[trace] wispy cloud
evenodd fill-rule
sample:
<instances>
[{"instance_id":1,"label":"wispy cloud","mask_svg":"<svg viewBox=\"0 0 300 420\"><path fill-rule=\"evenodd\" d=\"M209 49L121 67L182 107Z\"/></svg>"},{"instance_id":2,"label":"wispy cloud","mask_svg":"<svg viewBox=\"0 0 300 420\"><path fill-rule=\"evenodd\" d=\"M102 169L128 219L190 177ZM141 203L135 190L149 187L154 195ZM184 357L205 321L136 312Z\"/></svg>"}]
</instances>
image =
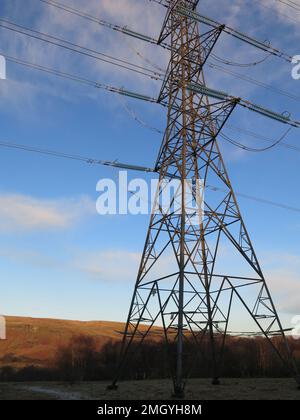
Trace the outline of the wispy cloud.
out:
<instances>
[{"instance_id":1,"label":"wispy cloud","mask_svg":"<svg viewBox=\"0 0 300 420\"><path fill-rule=\"evenodd\" d=\"M86 274L94 279L107 282L130 281L133 283L137 275L138 266L141 257L140 253L123 250L108 250L106 251L102 251L87 253L80 253L80 257L76 258L70 265Z\"/></svg>"},{"instance_id":2,"label":"wispy cloud","mask_svg":"<svg viewBox=\"0 0 300 420\"><path fill-rule=\"evenodd\" d=\"M51 200L41 199L19 194L0 194L0 232L23 232L56 229L65 229L70 227L77 221L84 216L95 213L95 205L91 199L87 197Z\"/></svg>"},{"instance_id":3,"label":"wispy cloud","mask_svg":"<svg viewBox=\"0 0 300 420\"><path fill-rule=\"evenodd\" d=\"M267 274L268 282L276 304L277 304L279 311L290 314L300 314L300 277L299 273L287 268L285 270L284 268L272 271L268 271Z\"/></svg>"},{"instance_id":4,"label":"wispy cloud","mask_svg":"<svg viewBox=\"0 0 300 420\"><path fill-rule=\"evenodd\" d=\"M300 255L291 254L284 252L280 253L276 253L268 254L264 260L267 268L266 273L267 282L273 295L275 301L278 305L278 309L282 312L293 314L300 314L300 276L299 272L300 266Z\"/></svg>"},{"instance_id":5,"label":"wispy cloud","mask_svg":"<svg viewBox=\"0 0 300 420\"><path fill-rule=\"evenodd\" d=\"M20 1L16 0L12 4L6 7L6 18L21 24L103 53L109 54L151 69L151 65L140 56L143 55L161 65L167 64L167 56L163 50L136 40L102 27L96 23L85 21L79 17L36 1L29 1L25 9L22 1L18 10L14 5ZM3 52L22 59L101 82L126 86L147 92L160 89L158 84L143 76L48 44L3 30L0 27ZM158 36L164 12L161 8L152 7L139 0L109 0L84 2L80 0L73 0L69 5L92 15L154 36ZM75 100L77 91L73 89L62 89L62 86L69 86L72 82L56 79L51 76L41 79L40 73L16 67L8 62L8 78L6 84L10 87L1 93L14 96L16 85L11 82L17 77L36 87L30 91L26 90L25 100L29 96L33 101L38 99L37 87L40 80L43 86L47 85L51 86L52 95L56 94L59 98L69 96L69 100ZM97 100L99 92L85 89L85 94L93 97ZM24 96L18 96L19 103L23 101Z\"/></svg>"},{"instance_id":6,"label":"wispy cloud","mask_svg":"<svg viewBox=\"0 0 300 420\"><path fill-rule=\"evenodd\" d=\"M95 252L81 252L75 256L74 260L69 262L69 266L76 270L79 270L95 280L109 282L129 282L133 285L136 279L142 256L141 252L130 251L123 249L112 249ZM149 274L149 278L146 276L143 281L148 281L168 275L172 272L176 272L177 262L173 253L168 252L163 254L157 262L153 265Z\"/></svg>"}]
</instances>

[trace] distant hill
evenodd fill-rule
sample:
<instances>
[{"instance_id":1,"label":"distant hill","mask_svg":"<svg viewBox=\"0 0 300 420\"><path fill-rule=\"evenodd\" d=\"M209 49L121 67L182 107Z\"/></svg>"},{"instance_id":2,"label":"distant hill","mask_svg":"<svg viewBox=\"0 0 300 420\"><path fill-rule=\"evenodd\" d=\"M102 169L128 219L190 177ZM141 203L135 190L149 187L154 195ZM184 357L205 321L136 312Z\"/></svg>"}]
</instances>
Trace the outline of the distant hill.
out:
<instances>
[{"instance_id":1,"label":"distant hill","mask_svg":"<svg viewBox=\"0 0 300 420\"><path fill-rule=\"evenodd\" d=\"M55 355L58 348L67 344L72 337L80 335L93 336L100 348L108 341L121 339L120 331L124 330L124 324L112 322L94 321L89 322L48 319L42 319L19 317L6 317L7 329L7 340L0 340L0 366L13 366L18 368L31 365L45 367L50 365Z\"/></svg>"}]
</instances>

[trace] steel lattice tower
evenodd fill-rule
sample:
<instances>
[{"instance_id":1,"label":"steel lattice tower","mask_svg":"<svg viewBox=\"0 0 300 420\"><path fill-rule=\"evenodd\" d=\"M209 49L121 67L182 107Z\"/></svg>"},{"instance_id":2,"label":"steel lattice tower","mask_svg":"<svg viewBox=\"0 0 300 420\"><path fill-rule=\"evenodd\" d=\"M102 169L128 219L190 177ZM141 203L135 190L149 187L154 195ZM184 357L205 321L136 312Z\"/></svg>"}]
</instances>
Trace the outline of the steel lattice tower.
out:
<instances>
[{"instance_id":1,"label":"steel lattice tower","mask_svg":"<svg viewBox=\"0 0 300 420\"><path fill-rule=\"evenodd\" d=\"M167 126L156 166L161 181L179 179L183 182L180 192L174 191L172 204L180 203L182 212L170 211L160 204L160 197L167 183L160 185L157 192L155 207L157 211L152 214L124 335L119 369L111 388L115 387L130 353L132 343L143 343L145 338L158 331L154 326L162 326L169 357L176 396L182 396L190 369L185 362L185 343L192 339L200 347L204 339L209 340L213 383L217 384L219 380L223 351L231 317L236 317L242 307L257 329L264 335L283 362L287 364L299 385L300 380L280 321L245 225L218 146L217 136L237 104L237 99L211 99L193 86L205 86L203 67L223 28L223 26L200 34L197 22L186 13L180 12L180 7L193 11L200 0L169 0L167 13L158 43L170 41L171 58L158 101L167 105ZM187 211L185 179L203 180L203 190L214 184L214 189L204 194L204 214L197 225L191 222L191 213ZM192 192L200 212L202 192L192 186ZM235 258L234 269L228 267L224 254ZM273 335L278 335L280 340L272 340Z\"/></svg>"}]
</instances>

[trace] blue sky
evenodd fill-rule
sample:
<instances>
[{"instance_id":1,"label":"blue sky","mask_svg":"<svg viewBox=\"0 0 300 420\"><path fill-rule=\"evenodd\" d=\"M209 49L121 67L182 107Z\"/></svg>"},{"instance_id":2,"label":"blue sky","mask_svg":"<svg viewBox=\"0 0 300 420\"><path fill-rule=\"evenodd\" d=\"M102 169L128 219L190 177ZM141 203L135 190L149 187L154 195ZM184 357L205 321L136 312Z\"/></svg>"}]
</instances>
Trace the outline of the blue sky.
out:
<instances>
[{"instance_id":1,"label":"blue sky","mask_svg":"<svg viewBox=\"0 0 300 420\"><path fill-rule=\"evenodd\" d=\"M96 214L96 184L101 177L117 177L116 170L65 160L0 149L0 260L1 286L0 311L5 314L89 320L94 319L125 320L148 224L148 216L130 216L101 217ZM165 111L155 105L141 103L8 63L6 81L0 80L0 103L1 141L8 141L104 159L153 166L161 140L160 135L137 124L126 111L128 107L149 124L163 131L165 122ZM285 324L289 324L293 315L300 313L300 266L299 245L300 219L298 213L239 198L241 210ZM161 67L166 67L168 56L158 49L52 8L36 0L2 0L0 8L1 17L20 24L144 65L145 61L137 55L136 50ZM300 208L299 183L299 153L280 147L265 153L247 153L225 143L220 142L234 187L237 191ZM275 0L253 1L214 1L202 0L197 8L200 12L263 40L270 40L274 46L292 55L299 54L299 34L300 14ZM81 76L155 96L159 90L159 83L79 55L0 29L0 52ZM68 0L68 4L110 21L158 37L165 10L146 0ZM289 110L294 118L300 120L299 102L207 68L207 81L210 86L227 91L280 112ZM282 60L270 57L265 63L251 68L233 67L233 71L252 77L296 95L300 95L300 82L292 79L290 65ZM285 127L244 110L237 110L231 119L230 124L259 132L276 140L285 131ZM241 63L247 63L263 59L265 54L223 35L215 50L216 55ZM227 134L244 143L257 147L269 145L262 141L244 137L227 129ZM299 145L299 133L294 129L286 140L289 144Z\"/></svg>"}]
</instances>

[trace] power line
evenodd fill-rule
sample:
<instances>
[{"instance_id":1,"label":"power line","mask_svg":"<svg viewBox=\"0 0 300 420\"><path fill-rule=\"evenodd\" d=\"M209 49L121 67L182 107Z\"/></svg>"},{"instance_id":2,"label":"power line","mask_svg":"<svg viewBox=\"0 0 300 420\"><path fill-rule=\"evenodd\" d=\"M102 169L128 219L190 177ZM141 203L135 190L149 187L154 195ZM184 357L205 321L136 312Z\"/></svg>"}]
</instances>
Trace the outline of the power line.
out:
<instances>
[{"instance_id":1,"label":"power line","mask_svg":"<svg viewBox=\"0 0 300 420\"><path fill-rule=\"evenodd\" d=\"M268 151L272 149L281 143L286 137L291 130L292 128L291 126L280 138L271 145L267 147L263 148L253 148L245 145L233 139L222 133L220 133L220 136L227 141L233 145L242 149L246 151L253 152L263 152Z\"/></svg>"},{"instance_id":2,"label":"power line","mask_svg":"<svg viewBox=\"0 0 300 420\"><path fill-rule=\"evenodd\" d=\"M276 0L278 2L282 4L286 5L291 8L299 12L300 12L300 5L294 2L290 1Z\"/></svg>"},{"instance_id":3,"label":"power line","mask_svg":"<svg viewBox=\"0 0 300 420\"><path fill-rule=\"evenodd\" d=\"M284 90L274 87L263 82L250 77L245 75L240 74L212 63L208 63L208 66L213 69L217 70L230 75L238 79L246 81L274 92L275 93L282 95L294 100L299 101L300 101L300 96L294 95Z\"/></svg>"},{"instance_id":4,"label":"power line","mask_svg":"<svg viewBox=\"0 0 300 420\"><path fill-rule=\"evenodd\" d=\"M7 60L23 66L37 70L63 78L64 78L97 88L102 89L140 100L153 103L158 103L163 106L167 105L158 101L157 99L141 94L112 86L103 84L96 81L93 81L79 76L64 72L40 65L28 62L8 55L0 52ZM243 107L277 121L296 127L300 127L300 122L291 120L289 116L277 113L261 106L254 104L249 101L229 95L227 93L208 88L206 86L193 84L186 87L193 92L203 94L209 97L225 100L234 101Z\"/></svg>"},{"instance_id":5,"label":"power line","mask_svg":"<svg viewBox=\"0 0 300 420\"><path fill-rule=\"evenodd\" d=\"M275 141L275 140L269 137L265 136L260 133L253 132L252 130L243 129L239 127L227 123L226 128L233 130L237 132L245 134L248 136L272 143L276 142ZM289 144L285 142L282 142L277 145L300 153L300 148L296 146Z\"/></svg>"},{"instance_id":6,"label":"power line","mask_svg":"<svg viewBox=\"0 0 300 420\"><path fill-rule=\"evenodd\" d=\"M223 32L236 38L243 42L283 59L286 61L291 62L292 58L290 55L275 48L270 45L255 39L247 35L228 26L224 25L209 18L201 15L193 11L180 7L178 11L184 16L186 16L212 27L217 28L223 27ZM126 26L122 27L97 18L93 16L72 7L63 4L53 0L37 0L39 1L78 16L116 31L121 32L135 38L157 45L157 40L153 38L143 34L130 30ZM170 45L163 43L158 44L164 48L170 49ZM166 7L166 4L159 1L156 2Z\"/></svg>"},{"instance_id":7,"label":"power line","mask_svg":"<svg viewBox=\"0 0 300 420\"><path fill-rule=\"evenodd\" d=\"M299 7L300 9L300 4L294 1L288 0L287 0L288 2Z\"/></svg>"},{"instance_id":8,"label":"power line","mask_svg":"<svg viewBox=\"0 0 300 420\"><path fill-rule=\"evenodd\" d=\"M122 105L129 116L136 122L143 127L156 133L162 135L163 133L163 131L162 131L157 128L150 125L140 118L126 103L122 101Z\"/></svg>"},{"instance_id":9,"label":"power line","mask_svg":"<svg viewBox=\"0 0 300 420\"><path fill-rule=\"evenodd\" d=\"M291 0L287 0L288 2L300 7L300 4L296 2Z\"/></svg>"},{"instance_id":10,"label":"power line","mask_svg":"<svg viewBox=\"0 0 300 420\"><path fill-rule=\"evenodd\" d=\"M161 68L161 67L154 63L148 58L143 55L140 51L135 48L129 43L127 42L128 47L134 52L137 56L148 64L149 64L154 68L159 71L159 72L164 74L165 72L165 70Z\"/></svg>"},{"instance_id":11,"label":"power line","mask_svg":"<svg viewBox=\"0 0 300 420\"><path fill-rule=\"evenodd\" d=\"M280 138L280 141L265 136L259 133L253 132L253 131L240 128L227 123L226 128L228 128L255 138L272 143L272 146L267 148L248 150L251 151L265 151L270 149L275 146L279 146L295 151L300 152L300 148L296 146L283 142L284 138ZM150 125L144 121L139 117L137 115L125 102L121 102L124 108L130 117L140 125L143 127L155 132L159 134L163 134L163 132L157 128ZM224 69L223 69L226 73L233 74L237 74ZM219 67L212 64L208 65L213 68ZM246 146L239 144L245 151ZM265 85L266 89L268 86L271 90L273 88L269 85ZM285 94L289 96L289 93L282 91L282 94ZM291 96L294 99L300 99L300 97L295 97ZM280 94L281 92L279 89L278 91ZM286 137L287 133L283 136ZM274 88L276 92L278 90Z\"/></svg>"},{"instance_id":12,"label":"power line","mask_svg":"<svg viewBox=\"0 0 300 420\"><path fill-rule=\"evenodd\" d=\"M224 29L226 33L246 42L250 41L250 45L264 49L266 46L262 43L242 33L231 28L226 26ZM258 0L254 0L262 7L268 10L270 10L274 13L281 15L299 25L300 21L295 19L288 15L282 12L264 4ZM273 55L284 58L285 60L290 62L292 57L286 53L281 53L276 49L269 45L270 49L273 50L271 53ZM300 4L289 0L284 1L280 0L273 0L285 4L290 7L294 7L294 9L300 12ZM197 14L198 19L201 18L203 23L206 23L210 25L215 27L220 24L206 17ZM163 0L148 0L161 5L167 7Z\"/></svg>"},{"instance_id":13,"label":"power line","mask_svg":"<svg viewBox=\"0 0 300 420\"><path fill-rule=\"evenodd\" d=\"M162 74L147 68L138 65L125 60L119 59L110 55L88 48L79 45L54 36L25 27L3 19L0 19L0 25L1 28L33 38L65 49L79 54L84 55L121 68L138 73L156 80L161 80ZM11 26L4 25L6 24L7 24ZM5 24L1 23L2 22L6 23Z\"/></svg>"},{"instance_id":14,"label":"power line","mask_svg":"<svg viewBox=\"0 0 300 420\"><path fill-rule=\"evenodd\" d=\"M205 85L204 85L198 83L188 84L187 89L192 91L198 94L204 95L208 97L224 101L229 100L238 104L243 107L266 117L280 122L286 124L299 128L300 126L300 121L291 120L290 116L285 112L280 114L259 105L254 104L247 100L230 95L225 92L209 88Z\"/></svg>"},{"instance_id":15,"label":"power line","mask_svg":"<svg viewBox=\"0 0 300 420\"><path fill-rule=\"evenodd\" d=\"M149 173L156 173L155 169L134 165L123 163L116 161L109 161L101 160L80 155L72 154L34 147L26 145L6 142L0 142L0 147L10 149L19 150L27 152L40 154L49 156L83 162L92 165L98 165L117 168L123 169L134 170ZM261 203L269 205L291 211L300 213L300 208L285 205L285 204L264 199L254 196L238 192L237 195L244 198ZM227 192L227 190L214 186L208 185L205 187L213 191Z\"/></svg>"},{"instance_id":16,"label":"power line","mask_svg":"<svg viewBox=\"0 0 300 420\"><path fill-rule=\"evenodd\" d=\"M107 58L112 59L121 63L130 65L135 67L147 71L152 72L154 70L146 68L135 63L132 63L126 60L117 58L109 55L105 53L97 51L96 50L81 46L75 43L65 40L61 38L57 37L29 28L4 19L0 19L0 21L8 24L16 28L29 32L30 33L19 32L27 36L31 36L31 34L35 34L41 36L36 39L48 42L42 37L46 37L47 39L62 42L67 45L74 47L79 48L85 51L99 55ZM5 27L7 29L11 30L13 28ZM0 24L0 26L4 27L5 26ZM77 52L79 51L74 51ZM163 74L158 74L161 75Z\"/></svg>"},{"instance_id":17,"label":"power line","mask_svg":"<svg viewBox=\"0 0 300 420\"><path fill-rule=\"evenodd\" d=\"M247 35L226 25L222 25L222 24L208 17L201 15L198 13L189 9L182 7L178 7L178 13L189 18L194 20L195 22L199 22L207 25L216 29L222 28L223 32L241 41L258 49L262 50L280 58L281 58L290 63L292 61L292 57L288 54L273 47L270 43L262 42Z\"/></svg>"},{"instance_id":18,"label":"power line","mask_svg":"<svg viewBox=\"0 0 300 420\"><path fill-rule=\"evenodd\" d=\"M29 68L49 74L62 78L74 81L75 82L99 89L105 90L111 92L141 100L153 103L157 103L156 99L151 97L130 91L120 88L108 85L79 76L64 72L37 64L33 63L20 59L10 56L4 53L0 53L0 54L6 58L6 60L25 67Z\"/></svg>"},{"instance_id":19,"label":"power line","mask_svg":"<svg viewBox=\"0 0 300 420\"><path fill-rule=\"evenodd\" d=\"M265 204L276 207L295 212L300 212L300 208L286 205L282 203L276 202L270 200L264 199L254 196L247 194L242 193L237 191L236 195L243 198L253 201ZM206 188L208 188L212 191L228 192L226 190L218 187L212 186L206 186Z\"/></svg>"},{"instance_id":20,"label":"power line","mask_svg":"<svg viewBox=\"0 0 300 420\"><path fill-rule=\"evenodd\" d=\"M213 53L211 53L212 58L217 61L220 62L229 66L244 67L251 67L256 66L263 63L264 62L272 56L272 54L270 54L266 56L260 60L254 62L246 63L240 63L224 59Z\"/></svg>"},{"instance_id":21,"label":"power line","mask_svg":"<svg viewBox=\"0 0 300 420\"><path fill-rule=\"evenodd\" d=\"M140 171L145 172L153 172L152 168L147 168L135 165L131 165L123 163L116 161L108 161L91 158L80 155L78 155L39 148L20 144L4 142L0 142L0 147L5 148L18 150L50 156L72 160L79 161L92 165L98 165L114 167L124 169L128 169Z\"/></svg>"},{"instance_id":22,"label":"power line","mask_svg":"<svg viewBox=\"0 0 300 420\"><path fill-rule=\"evenodd\" d=\"M268 6L264 4L261 0L253 0L257 3L259 3L259 5L267 10L269 10L273 12L274 14L278 14L295 23L299 24L300 22L300 20L295 19L288 15L276 9L275 11L274 7ZM275 1L277 0L273 0Z\"/></svg>"},{"instance_id":23,"label":"power line","mask_svg":"<svg viewBox=\"0 0 300 420\"><path fill-rule=\"evenodd\" d=\"M52 0L37 0L48 5L59 9L74 15L80 17L107 28L127 35L134 38L156 45L157 45L157 40L151 37L137 32L130 29L126 26L120 26L98 18L87 13L74 8ZM166 44L161 42L160 46L169 50L170 46Z\"/></svg>"},{"instance_id":24,"label":"power line","mask_svg":"<svg viewBox=\"0 0 300 420\"><path fill-rule=\"evenodd\" d=\"M168 7L167 6L164 1L165 0L150 0L148 1L156 3L164 7Z\"/></svg>"}]
</instances>

